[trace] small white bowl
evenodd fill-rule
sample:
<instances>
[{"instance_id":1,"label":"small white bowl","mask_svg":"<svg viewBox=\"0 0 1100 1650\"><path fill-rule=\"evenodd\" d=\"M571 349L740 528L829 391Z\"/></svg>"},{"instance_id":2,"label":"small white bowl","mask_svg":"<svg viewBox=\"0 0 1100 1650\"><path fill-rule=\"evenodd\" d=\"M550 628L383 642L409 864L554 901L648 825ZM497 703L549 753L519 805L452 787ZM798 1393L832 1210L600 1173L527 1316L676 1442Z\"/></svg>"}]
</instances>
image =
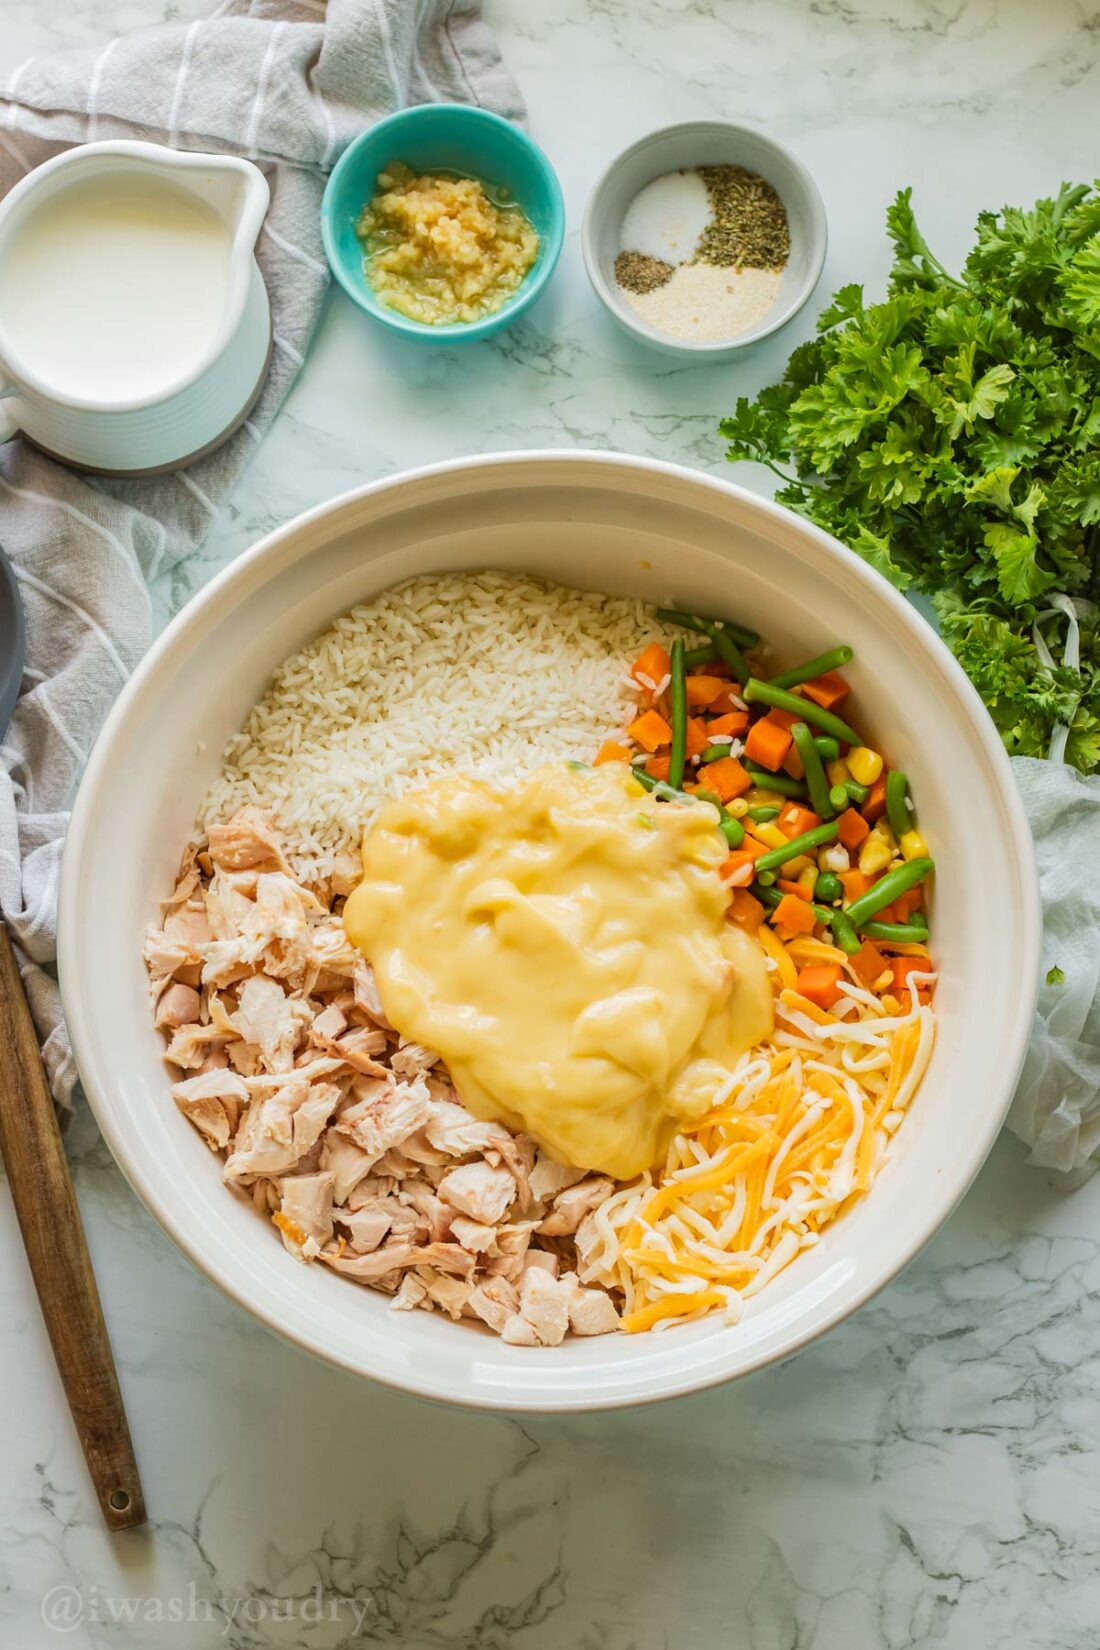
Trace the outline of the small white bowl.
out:
<instances>
[{"instance_id":1,"label":"small white bowl","mask_svg":"<svg viewBox=\"0 0 1100 1650\"><path fill-rule=\"evenodd\" d=\"M607 1408L685 1393L779 1362L855 1310L915 1255L962 1195L991 1146L1013 1091L1034 1017L1040 920L1033 845L1004 747L978 696L929 624L867 564L807 521L722 479L623 455L557 451L468 458L378 482L329 502L277 530L214 577L157 639L123 690L92 753L74 807L63 867L59 921L60 973L65 1010L80 1073L108 1145L134 1189L169 1234L209 1277L266 1324L342 1368L432 1398L499 1410L562 1411ZM223 1185L219 1163L172 1102L141 955L142 935L169 887L200 800L220 770L221 753L282 661L346 609L413 575L491 566L701 612L730 613L767 636L780 659L807 658L835 640L855 647L851 678L865 730L910 777L937 862L935 909L938 1038L931 1062L889 1161L867 1197L748 1304L738 1326L710 1319L666 1333L571 1339L554 1348L511 1347L478 1327L419 1312L391 1312L385 1298L292 1258L250 1200Z\"/></svg>"},{"instance_id":2,"label":"small white bowl","mask_svg":"<svg viewBox=\"0 0 1100 1650\"><path fill-rule=\"evenodd\" d=\"M827 223L823 202L813 178L798 158L781 143L753 129L722 121L699 121L662 128L645 136L615 158L596 183L589 198L582 227L582 249L587 272L595 292L611 315L640 342L677 357L702 361L722 361L778 331L804 306L819 281L827 248ZM761 176L774 187L787 212L792 247L774 305L758 325L731 339L696 341L676 337L650 326L622 295L614 274L623 220L636 194L659 176L707 165L739 165Z\"/></svg>"}]
</instances>

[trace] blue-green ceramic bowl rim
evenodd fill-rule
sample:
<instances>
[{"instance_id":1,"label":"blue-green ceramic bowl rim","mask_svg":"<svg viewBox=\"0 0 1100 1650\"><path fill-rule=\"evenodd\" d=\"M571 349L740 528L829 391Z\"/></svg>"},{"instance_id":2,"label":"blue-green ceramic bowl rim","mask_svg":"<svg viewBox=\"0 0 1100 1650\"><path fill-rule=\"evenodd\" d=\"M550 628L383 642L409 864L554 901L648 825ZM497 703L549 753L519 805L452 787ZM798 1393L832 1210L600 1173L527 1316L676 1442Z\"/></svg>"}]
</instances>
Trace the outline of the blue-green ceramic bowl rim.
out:
<instances>
[{"instance_id":1,"label":"blue-green ceramic bowl rim","mask_svg":"<svg viewBox=\"0 0 1100 1650\"><path fill-rule=\"evenodd\" d=\"M452 103L415 104L380 120L358 136L344 152L331 173L322 199L321 220L323 245L330 268L348 297L368 316L395 331L424 340L441 342L474 341L507 326L539 296L557 265L564 240L565 222L564 200L557 174L543 150L522 128L491 111L475 105ZM541 239L534 267L513 296L497 310L475 322L434 326L413 320L368 299L364 286L350 276L338 251L333 223L336 200L343 174L353 166L356 154L367 143L422 116L442 112L507 131L527 149L545 181L550 203L550 229Z\"/></svg>"}]
</instances>

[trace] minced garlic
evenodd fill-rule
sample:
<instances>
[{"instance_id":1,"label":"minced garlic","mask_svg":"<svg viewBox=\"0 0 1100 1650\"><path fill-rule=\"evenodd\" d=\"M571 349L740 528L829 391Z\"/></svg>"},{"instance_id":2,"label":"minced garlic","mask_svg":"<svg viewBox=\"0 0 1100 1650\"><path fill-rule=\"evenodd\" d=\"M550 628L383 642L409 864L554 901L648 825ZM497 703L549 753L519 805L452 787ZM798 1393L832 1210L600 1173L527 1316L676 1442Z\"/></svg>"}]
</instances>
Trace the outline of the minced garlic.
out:
<instances>
[{"instance_id":1,"label":"minced garlic","mask_svg":"<svg viewBox=\"0 0 1100 1650\"><path fill-rule=\"evenodd\" d=\"M405 164L395 161L378 174L375 194L363 209L356 230L365 247L365 269L370 286L383 303L404 316L427 325L473 322L495 312L520 285L536 259L540 238L519 206L497 204L488 197L480 181L471 178L415 173Z\"/></svg>"}]
</instances>

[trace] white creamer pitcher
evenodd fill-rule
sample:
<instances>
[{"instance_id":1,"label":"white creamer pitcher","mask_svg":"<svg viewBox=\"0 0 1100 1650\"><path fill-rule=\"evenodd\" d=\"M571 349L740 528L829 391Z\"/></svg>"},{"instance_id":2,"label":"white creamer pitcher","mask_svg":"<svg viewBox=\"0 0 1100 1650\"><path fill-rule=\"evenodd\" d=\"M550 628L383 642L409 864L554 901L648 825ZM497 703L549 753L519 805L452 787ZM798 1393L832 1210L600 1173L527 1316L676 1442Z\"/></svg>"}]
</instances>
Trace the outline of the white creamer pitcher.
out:
<instances>
[{"instance_id":1,"label":"white creamer pitcher","mask_svg":"<svg viewBox=\"0 0 1100 1650\"><path fill-rule=\"evenodd\" d=\"M253 250L269 200L268 184L255 165L234 157L179 152L143 142L106 141L67 151L34 170L0 202L0 442L18 433L67 464L102 473L142 474L182 467L217 446L242 422L260 390L271 346L270 308Z\"/></svg>"}]
</instances>

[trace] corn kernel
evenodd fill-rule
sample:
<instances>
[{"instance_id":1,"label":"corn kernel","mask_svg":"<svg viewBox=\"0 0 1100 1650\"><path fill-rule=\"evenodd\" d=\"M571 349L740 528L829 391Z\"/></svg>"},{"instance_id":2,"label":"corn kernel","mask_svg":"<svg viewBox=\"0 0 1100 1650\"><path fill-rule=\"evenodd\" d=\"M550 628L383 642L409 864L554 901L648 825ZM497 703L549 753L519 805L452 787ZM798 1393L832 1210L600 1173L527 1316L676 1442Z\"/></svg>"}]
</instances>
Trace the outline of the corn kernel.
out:
<instances>
[{"instance_id":1,"label":"corn kernel","mask_svg":"<svg viewBox=\"0 0 1100 1650\"><path fill-rule=\"evenodd\" d=\"M815 889L818 877L818 869L811 864L807 869L801 872L797 878L798 885L812 897Z\"/></svg>"},{"instance_id":2,"label":"corn kernel","mask_svg":"<svg viewBox=\"0 0 1100 1650\"><path fill-rule=\"evenodd\" d=\"M873 875L887 867L893 857L889 845L878 835L871 833L864 841L859 857L859 868L865 875Z\"/></svg>"},{"instance_id":3,"label":"corn kernel","mask_svg":"<svg viewBox=\"0 0 1100 1650\"><path fill-rule=\"evenodd\" d=\"M805 871L813 867L813 862L808 855L800 855L784 864L779 874L783 876L784 880L798 880Z\"/></svg>"},{"instance_id":4,"label":"corn kernel","mask_svg":"<svg viewBox=\"0 0 1100 1650\"><path fill-rule=\"evenodd\" d=\"M849 751L846 761L852 778L862 785L872 785L880 776L884 767L883 756L867 747L856 747Z\"/></svg>"},{"instance_id":5,"label":"corn kernel","mask_svg":"<svg viewBox=\"0 0 1100 1650\"><path fill-rule=\"evenodd\" d=\"M926 857L928 853L928 845L920 832L914 829L903 834L899 841L899 846L903 857L906 861Z\"/></svg>"},{"instance_id":6,"label":"corn kernel","mask_svg":"<svg viewBox=\"0 0 1100 1650\"><path fill-rule=\"evenodd\" d=\"M734 818L743 818L747 813L749 804L744 796L733 799L725 804L727 812Z\"/></svg>"},{"instance_id":7,"label":"corn kernel","mask_svg":"<svg viewBox=\"0 0 1100 1650\"><path fill-rule=\"evenodd\" d=\"M760 787L754 787L744 794L743 799L746 805L746 811L748 806L774 807L781 808L788 799L779 793Z\"/></svg>"},{"instance_id":8,"label":"corn kernel","mask_svg":"<svg viewBox=\"0 0 1100 1650\"><path fill-rule=\"evenodd\" d=\"M825 764L826 772L831 786L841 785L851 776L847 763L842 757Z\"/></svg>"},{"instance_id":9,"label":"corn kernel","mask_svg":"<svg viewBox=\"0 0 1100 1650\"><path fill-rule=\"evenodd\" d=\"M890 849L892 854L896 854L899 846L887 819L884 815L872 828L872 833L882 839Z\"/></svg>"},{"instance_id":10,"label":"corn kernel","mask_svg":"<svg viewBox=\"0 0 1100 1650\"><path fill-rule=\"evenodd\" d=\"M759 841L763 842L770 848L782 848L787 846L790 839L772 822L754 823L753 833Z\"/></svg>"}]
</instances>

